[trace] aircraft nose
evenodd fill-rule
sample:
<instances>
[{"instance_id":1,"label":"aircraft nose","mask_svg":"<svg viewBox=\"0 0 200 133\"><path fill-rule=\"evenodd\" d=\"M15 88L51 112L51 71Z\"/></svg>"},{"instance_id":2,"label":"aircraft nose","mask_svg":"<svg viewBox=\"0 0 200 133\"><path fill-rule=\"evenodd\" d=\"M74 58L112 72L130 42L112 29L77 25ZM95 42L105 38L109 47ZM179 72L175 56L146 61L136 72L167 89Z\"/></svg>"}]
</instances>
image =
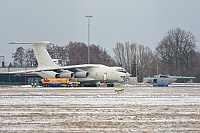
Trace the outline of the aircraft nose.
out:
<instances>
[{"instance_id":1,"label":"aircraft nose","mask_svg":"<svg viewBox=\"0 0 200 133\"><path fill-rule=\"evenodd\" d=\"M147 83L152 83L150 79L149 80L148 78Z\"/></svg>"},{"instance_id":2,"label":"aircraft nose","mask_svg":"<svg viewBox=\"0 0 200 133\"><path fill-rule=\"evenodd\" d=\"M131 75L129 73L125 73L124 80L124 81L128 79Z\"/></svg>"},{"instance_id":3,"label":"aircraft nose","mask_svg":"<svg viewBox=\"0 0 200 133\"><path fill-rule=\"evenodd\" d=\"M127 80L130 76L130 74L128 73L124 73L126 74L122 74L124 75L120 77L123 79L123 81Z\"/></svg>"},{"instance_id":4,"label":"aircraft nose","mask_svg":"<svg viewBox=\"0 0 200 133\"><path fill-rule=\"evenodd\" d=\"M127 79L131 76L129 73L126 73L125 76L126 80Z\"/></svg>"}]
</instances>

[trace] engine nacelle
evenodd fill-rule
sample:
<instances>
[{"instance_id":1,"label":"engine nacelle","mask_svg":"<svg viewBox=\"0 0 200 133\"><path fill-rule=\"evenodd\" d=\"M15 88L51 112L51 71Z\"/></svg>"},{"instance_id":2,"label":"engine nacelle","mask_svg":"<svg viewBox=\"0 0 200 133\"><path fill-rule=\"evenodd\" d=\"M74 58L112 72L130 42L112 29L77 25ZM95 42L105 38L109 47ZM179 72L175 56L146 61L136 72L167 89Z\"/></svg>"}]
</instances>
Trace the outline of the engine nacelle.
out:
<instances>
[{"instance_id":1,"label":"engine nacelle","mask_svg":"<svg viewBox=\"0 0 200 133\"><path fill-rule=\"evenodd\" d=\"M89 76L89 72L83 71L79 72L76 72L74 77L77 78L87 78Z\"/></svg>"},{"instance_id":2,"label":"engine nacelle","mask_svg":"<svg viewBox=\"0 0 200 133\"><path fill-rule=\"evenodd\" d=\"M74 73L68 72L63 72L61 73L57 74L56 73L55 78L72 78L74 75Z\"/></svg>"}]
</instances>

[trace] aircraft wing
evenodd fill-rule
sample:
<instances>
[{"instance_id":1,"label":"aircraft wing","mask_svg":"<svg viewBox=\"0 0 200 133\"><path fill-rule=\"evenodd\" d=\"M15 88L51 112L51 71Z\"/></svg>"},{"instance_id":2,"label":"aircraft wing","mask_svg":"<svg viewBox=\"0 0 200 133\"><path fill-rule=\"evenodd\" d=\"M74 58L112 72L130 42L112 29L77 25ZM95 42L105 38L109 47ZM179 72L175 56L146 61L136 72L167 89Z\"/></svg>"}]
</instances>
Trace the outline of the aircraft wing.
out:
<instances>
[{"instance_id":1,"label":"aircraft wing","mask_svg":"<svg viewBox=\"0 0 200 133\"><path fill-rule=\"evenodd\" d=\"M83 64L81 65L76 65L66 66L60 67L60 69L67 70L69 70L77 68L77 69L86 68L98 67L100 65L98 64Z\"/></svg>"},{"instance_id":2,"label":"aircraft wing","mask_svg":"<svg viewBox=\"0 0 200 133\"><path fill-rule=\"evenodd\" d=\"M51 68L53 67L49 68L38 69L34 72L47 71L53 71L58 72L64 70L68 70L73 72L82 71L84 71L80 69L83 68L88 68L97 67L100 65L94 64L83 64L81 65L76 65L66 66L62 66L55 68Z\"/></svg>"},{"instance_id":3,"label":"aircraft wing","mask_svg":"<svg viewBox=\"0 0 200 133\"><path fill-rule=\"evenodd\" d=\"M67 66L63 66L56 68L48 68L38 69L34 72L47 71L51 71L58 72L58 73L63 70L67 70L72 72L85 71L81 69L83 68L87 68L98 67L98 65L94 64L83 64L81 65L75 65Z\"/></svg>"},{"instance_id":4,"label":"aircraft wing","mask_svg":"<svg viewBox=\"0 0 200 133\"><path fill-rule=\"evenodd\" d=\"M39 72L41 71L37 71L36 69L34 70L26 70L20 71L6 72L0 72L0 74L12 74L25 73L38 72Z\"/></svg>"},{"instance_id":5,"label":"aircraft wing","mask_svg":"<svg viewBox=\"0 0 200 133\"><path fill-rule=\"evenodd\" d=\"M96 64L84 64L82 65L78 65L64 66L59 67L55 68L49 67L51 68L44 67L46 68L37 68L34 70L26 70L20 71L6 72L0 72L2 74L10 74L25 73L37 72L46 71L53 71L58 72L64 70L68 70L73 72L82 71L81 68L87 68L98 67L98 65Z\"/></svg>"},{"instance_id":6,"label":"aircraft wing","mask_svg":"<svg viewBox=\"0 0 200 133\"><path fill-rule=\"evenodd\" d=\"M192 79L197 77L192 77L180 76L169 76L177 79Z\"/></svg>"}]
</instances>

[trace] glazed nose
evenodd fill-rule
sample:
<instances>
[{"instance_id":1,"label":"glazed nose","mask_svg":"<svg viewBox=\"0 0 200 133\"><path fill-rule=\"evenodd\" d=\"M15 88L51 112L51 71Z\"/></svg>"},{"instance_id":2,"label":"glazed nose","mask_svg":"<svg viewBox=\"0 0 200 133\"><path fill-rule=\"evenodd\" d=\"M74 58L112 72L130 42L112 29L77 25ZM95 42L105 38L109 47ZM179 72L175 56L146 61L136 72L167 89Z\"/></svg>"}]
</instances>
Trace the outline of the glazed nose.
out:
<instances>
[{"instance_id":1,"label":"glazed nose","mask_svg":"<svg viewBox=\"0 0 200 133\"><path fill-rule=\"evenodd\" d=\"M126 80L127 79L131 76L129 73L126 73L125 76Z\"/></svg>"},{"instance_id":2,"label":"glazed nose","mask_svg":"<svg viewBox=\"0 0 200 133\"><path fill-rule=\"evenodd\" d=\"M152 83L152 81L151 80L147 80L147 83Z\"/></svg>"}]
</instances>

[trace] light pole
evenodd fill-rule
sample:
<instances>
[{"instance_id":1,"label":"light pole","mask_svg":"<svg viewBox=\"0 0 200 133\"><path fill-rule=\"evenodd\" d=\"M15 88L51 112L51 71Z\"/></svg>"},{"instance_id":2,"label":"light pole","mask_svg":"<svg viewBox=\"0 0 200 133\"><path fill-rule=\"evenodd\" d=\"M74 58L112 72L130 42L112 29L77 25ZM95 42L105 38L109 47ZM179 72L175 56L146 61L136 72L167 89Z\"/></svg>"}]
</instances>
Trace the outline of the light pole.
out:
<instances>
[{"instance_id":1,"label":"light pole","mask_svg":"<svg viewBox=\"0 0 200 133\"><path fill-rule=\"evenodd\" d=\"M94 17L91 15L86 15L85 17L89 18L88 19L88 64L90 64L90 18Z\"/></svg>"},{"instance_id":2,"label":"light pole","mask_svg":"<svg viewBox=\"0 0 200 133\"><path fill-rule=\"evenodd\" d=\"M136 65L135 69L136 73L135 71L136 77L136 81L138 79L137 76L138 78L137 73L137 51L136 52L136 57L135 55L136 58L135 63L136 61Z\"/></svg>"}]
</instances>

